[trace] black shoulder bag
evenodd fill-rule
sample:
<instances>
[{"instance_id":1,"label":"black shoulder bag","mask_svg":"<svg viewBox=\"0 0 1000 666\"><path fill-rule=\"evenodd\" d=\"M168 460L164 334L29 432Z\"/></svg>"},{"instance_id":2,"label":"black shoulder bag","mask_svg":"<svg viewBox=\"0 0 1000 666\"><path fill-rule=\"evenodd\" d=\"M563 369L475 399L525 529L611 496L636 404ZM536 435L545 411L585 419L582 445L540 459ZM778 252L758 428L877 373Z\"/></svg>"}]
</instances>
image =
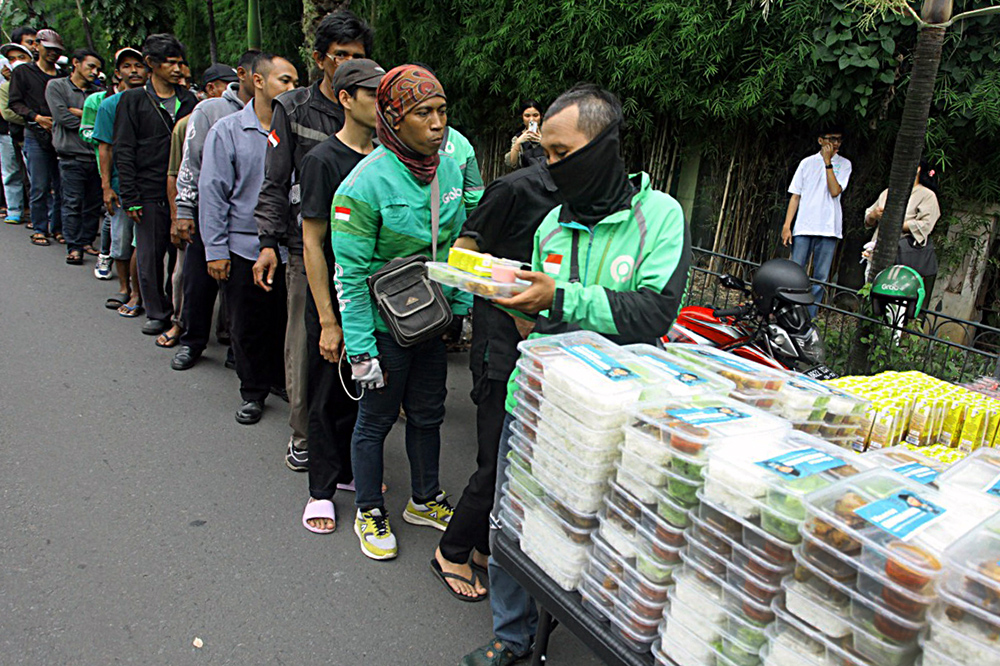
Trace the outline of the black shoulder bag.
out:
<instances>
[{"instance_id":1,"label":"black shoulder bag","mask_svg":"<svg viewBox=\"0 0 1000 666\"><path fill-rule=\"evenodd\" d=\"M382 268L366 279L371 295L380 315L386 323L393 338L402 347L411 347L445 333L453 319L451 309L439 284L428 279L426 264L428 257L421 255L392 259ZM436 173L430 185L431 192L432 258L436 260L440 215L440 195L438 179Z\"/></svg>"}]
</instances>

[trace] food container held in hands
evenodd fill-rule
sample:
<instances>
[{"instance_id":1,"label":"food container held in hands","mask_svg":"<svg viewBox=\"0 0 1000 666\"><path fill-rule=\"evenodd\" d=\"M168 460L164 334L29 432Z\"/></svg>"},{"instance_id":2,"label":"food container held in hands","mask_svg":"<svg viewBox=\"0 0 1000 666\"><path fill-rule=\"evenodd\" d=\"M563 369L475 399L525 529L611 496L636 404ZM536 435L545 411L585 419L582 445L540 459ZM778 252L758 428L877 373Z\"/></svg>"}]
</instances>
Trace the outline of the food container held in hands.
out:
<instances>
[{"instance_id":1,"label":"food container held in hands","mask_svg":"<svg viewBox=\"0 0 1000 666\"><path fill-rule=\"evenodd\" d=\"M689 458L704 459L709 448L719 444L744 444L769 439L778 439L789 429L788 423L781 419L727 398L708 395L700 395L681 400L664 399L644 402L631 409L630 427L639 429L645 434L669 446L673 451Z\"/></svg>"},{"instance_id":2,"label":"food container held in hands","mask_svg":"<svg viewBox=\"0 0 1000 666\"><path fill-rule=\"evenodd\" d=\"M503 282L496 280L489 276L480 276L465 272L441 262L426 262L428 278L433 281L448 287L452 287L474 295L489 299L504 298L510 298L523 292L530 286L529 282L522 280L516 280L509 282Z\"/></svg>"}]
</instances>

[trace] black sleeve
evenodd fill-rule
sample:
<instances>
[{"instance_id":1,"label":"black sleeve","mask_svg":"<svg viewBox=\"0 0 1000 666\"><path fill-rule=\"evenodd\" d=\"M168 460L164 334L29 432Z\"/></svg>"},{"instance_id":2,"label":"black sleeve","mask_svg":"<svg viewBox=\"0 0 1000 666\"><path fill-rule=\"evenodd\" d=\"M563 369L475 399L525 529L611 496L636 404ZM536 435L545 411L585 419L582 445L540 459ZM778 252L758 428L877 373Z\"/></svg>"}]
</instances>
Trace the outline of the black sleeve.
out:
<instances>
[{"instance_id":1,"label":"black sleeve","mask_svg":"<svg viewBox=\"0 0 1000 666\"><path fill-rule=\"evenodd\" d=\"M266 247L275 248L287 242L288 235L289 195L294 164L294 146L290 120L282 104L275 102L271 126L273 140L269 142L266 155L265 175L254 214L262 249Z\"/></svg>"},{"instance_id":2,"label":"black sleeve","mask_svg":"<svg viewBox=\"0 0 1000 666\"><path fill-rule=\"evenodd\" d=\"M322 143L304 156L301 165L300 183L301 187L301 216L305 219L315 219L329 222L333 197L335 190L333 186L334 175L332 165L316 154Z\"/></svg>"},{"instance_id":3,"label":"black sleeve","mask_svg":"<svg viewBox=\"0 0 1000 666\"><path fill-rule=\"evenodd\" d=\"M112 152L114 164L119 174L119 192L124 209L141 205L141 196L136 173L136 152L138 148L137 134L138 128L137 109L134 101L138 97L123 93L116 110L112 146Z\"/></svg>"},{"instance_id":4,"label":"black sleeve","mask_svg":"<svg viewBox=\"0 0 1000 666\"><path fill-rule=\"evenodd\" d=\"M26 79L27 71L17 71L22 68L14 68L11 74L9 90L9 100L8 105L11 110L23 117L27 121L34 121L37 114L27 105L24 88L28 82Z\"/></svg>"},{"instance_id":5,"label":"black sleeve","mask_svg":"<svg viewBox=\"0 0 1000 666\"><path fill-rule=\"evenodd\" d=\"M516 207L516 199L513 188L501 178L492 182L485 190L479 204L467 219L459 236L474 238L481 252L490 252L496 245L498 240L507 237L510 220L510 214Z\"/></svg>"}]
</instances>

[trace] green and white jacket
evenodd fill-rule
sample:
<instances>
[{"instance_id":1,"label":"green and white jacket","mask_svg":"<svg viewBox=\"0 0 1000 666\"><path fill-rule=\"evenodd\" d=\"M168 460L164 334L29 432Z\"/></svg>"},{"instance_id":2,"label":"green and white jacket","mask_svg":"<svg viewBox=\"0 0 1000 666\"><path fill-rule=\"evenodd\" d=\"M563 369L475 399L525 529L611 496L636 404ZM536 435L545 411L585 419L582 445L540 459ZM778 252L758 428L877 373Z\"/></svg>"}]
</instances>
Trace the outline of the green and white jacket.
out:
<instances>
[{"instance_id":1,"label":"green and white jacket","mask_svg":"<svg viewBox=\"0 0 1000 666\"><path fill-rule=\"evenodd\" d=\"M366 279L392 259L416 255L432 256L431 243L430 185L421 184L391 151L380 145L356 166L339 187L333 200L331 215L332 246L336 264L334 279L341 312L345 345L348 356L367 354L378 356L374 331L389 331L372 301ZM466 209L463 200L463 176L459 163L443 154L437 172L441 198L437 257L439 261L447 261L448 252L461 230L466 218ZM456 314L467 315L472 305L472 295L447 287L443 290Z\"/></svg>"}]
</instances>

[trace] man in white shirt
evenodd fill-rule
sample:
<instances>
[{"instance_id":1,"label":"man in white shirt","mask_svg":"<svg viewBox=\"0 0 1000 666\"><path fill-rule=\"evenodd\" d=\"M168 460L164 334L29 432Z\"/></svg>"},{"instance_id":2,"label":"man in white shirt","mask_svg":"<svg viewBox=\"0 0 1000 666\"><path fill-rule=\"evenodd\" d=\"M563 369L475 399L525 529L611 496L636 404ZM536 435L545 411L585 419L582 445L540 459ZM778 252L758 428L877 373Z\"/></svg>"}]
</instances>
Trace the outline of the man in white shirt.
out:
<instances>
[{"instance_id":1,"label":"man in white shirt","mask_svg":"<svg viewBox=\"0 0 1000 666\"><path fill-rule=\"evenodd\" d=\"M791 195L782 232L783 246L792 245L791 260L806 268L811 258L813 266L812 278L822 282L828 281L832 262L838 240L842 237L843 218L840 196L848 184L852 168L851 162L838 154L843 138L843 131L838 127L827 127L816 136L821 151L804 159L799 163L788 190ZM822 301L823 287L813 284L813 292L817 302ZM818 308L814 305L809 308L811 315L815 317Z\"/></svg>"}]
</instances>

